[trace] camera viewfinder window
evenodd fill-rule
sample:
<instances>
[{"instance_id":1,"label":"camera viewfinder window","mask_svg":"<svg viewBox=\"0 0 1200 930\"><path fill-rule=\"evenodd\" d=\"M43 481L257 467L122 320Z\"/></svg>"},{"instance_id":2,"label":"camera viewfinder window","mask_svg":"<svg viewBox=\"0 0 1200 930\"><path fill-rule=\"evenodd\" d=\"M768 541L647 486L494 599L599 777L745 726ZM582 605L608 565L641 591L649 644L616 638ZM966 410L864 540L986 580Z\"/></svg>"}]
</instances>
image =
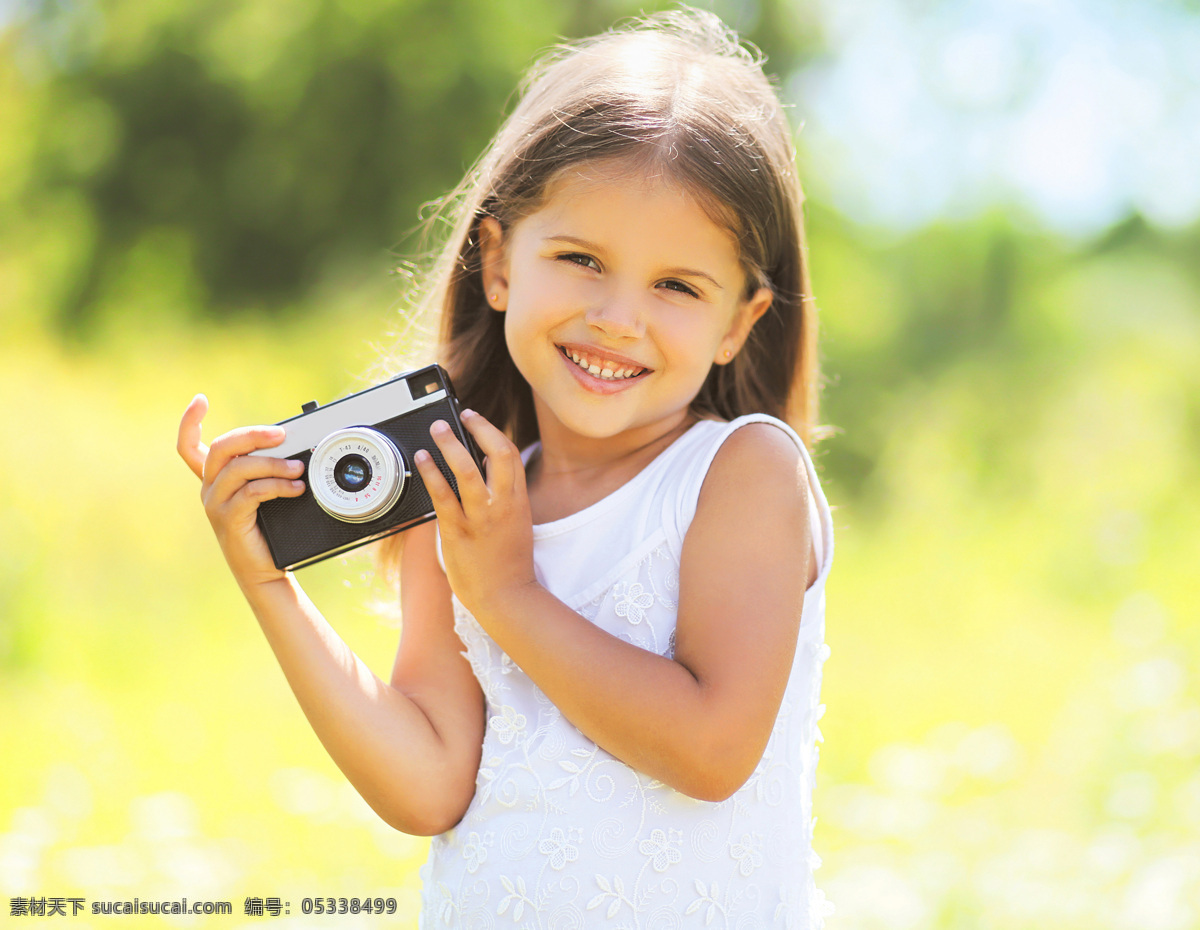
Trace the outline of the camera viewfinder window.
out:
<instances>
[{"instance_id":1,"label":"camera viewfinder window","mask_svg":"<svg viewBox=\"0 0 1200 930\"><path fill-rule=\"evenodd\" d=\"M436 372L425 372L408 380L411 394L414 399L420 399L442 389L441 383Z\"/></svg>"}]
</instances>

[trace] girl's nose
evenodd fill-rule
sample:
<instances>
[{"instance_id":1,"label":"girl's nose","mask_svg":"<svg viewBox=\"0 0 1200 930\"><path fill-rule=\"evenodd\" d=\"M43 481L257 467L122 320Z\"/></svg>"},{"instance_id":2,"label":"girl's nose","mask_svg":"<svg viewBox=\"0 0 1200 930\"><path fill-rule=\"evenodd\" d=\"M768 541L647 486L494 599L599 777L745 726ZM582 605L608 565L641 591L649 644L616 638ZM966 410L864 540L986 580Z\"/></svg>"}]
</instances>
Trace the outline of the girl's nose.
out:
<instances>
[{"instance_id":1,"label":"girl's nose","mask_svg":"<svg viewBox=\"0 0 1200 930\"><path fill-rule=\"evenodd\" d=\"M592 305L585 313L585 323L612 338L638 338L644 335L645 329L641 311L636 301L628 298L610 297Z\"/></svg>"}]
</instances>

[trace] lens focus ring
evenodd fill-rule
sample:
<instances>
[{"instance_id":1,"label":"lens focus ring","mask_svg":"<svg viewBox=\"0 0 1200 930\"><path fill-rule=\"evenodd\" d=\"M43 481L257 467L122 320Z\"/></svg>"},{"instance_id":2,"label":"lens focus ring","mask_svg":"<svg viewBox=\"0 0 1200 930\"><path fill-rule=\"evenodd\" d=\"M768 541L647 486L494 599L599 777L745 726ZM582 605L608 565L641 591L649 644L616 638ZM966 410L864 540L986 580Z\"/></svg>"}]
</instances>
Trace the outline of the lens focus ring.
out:
<instances>
[{"instance_id":1,"label":"lens focus ring","mask_svg":"<svg viewBox=\"0 0 1200 930\"><path fill-rule=\"evenodd\" d=\"M309 484L318 505L336 519L350 523L364 523L383 516L393 507L403 494L407 475L403 458L391 440L378 431L365 427L352 427L329 433L314 449L308 468Z\"/></svg>"}]
</instances>

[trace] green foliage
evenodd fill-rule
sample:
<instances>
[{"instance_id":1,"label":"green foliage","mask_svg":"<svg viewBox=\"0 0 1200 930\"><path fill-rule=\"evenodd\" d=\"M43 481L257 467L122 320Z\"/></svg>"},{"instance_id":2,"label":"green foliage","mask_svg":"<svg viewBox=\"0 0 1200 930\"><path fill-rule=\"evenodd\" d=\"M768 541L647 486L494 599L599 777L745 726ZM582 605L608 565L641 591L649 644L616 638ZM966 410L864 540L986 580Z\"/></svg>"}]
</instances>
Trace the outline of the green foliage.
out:
<instances>
[{"instance_id":1,"label":"green foliage","mask_svg":"<svg viewBox=\"0 0 1200 930\"><path fill-rule=\"evenodd\" d=\"M439 197L455 185L492 135L521 73L537 52L565 36L589 34L638 9L633 3L529 2L321 0L154 6L127 0L112 0L93 7L39 3L26 7L4 34L2 89L10 103L0 118L0 132L19 142L8 151L12 179L0 205L24 313L80 338L115 315L218 316L291 310L324 282L357 268L382 266L391 247L403 253L414 247L419 205ZM797 56L781 3L768 3L755 19L783 69Z\"/></svg>"},{"instance_id":2,"label":"green foliage","mask_svg":"<svg viewBox=\"0 0 1200 930\"><path fill-rule=\"evenodd\" d=\"M478 2L375 3L310 0L299 3L201 4L161 8L117 0L92 10L86 32L78 9L44 4L9 28L5 90L16 99L11 119L26 135L16 167L26 180L21 191L4 205L12 218L60 239L50 249L71 254L62 262L60 292L42 303L39 314L74 332L106 314L122 312L136 278L174 277L176 308L154 312L223 315L246 310L280 311L346 263L379 262L416 223L417 205L453 187L493 131L517 78L533 51L554 41L571 6L558 3L513 5Z\"/></svg>"}]
</instances>

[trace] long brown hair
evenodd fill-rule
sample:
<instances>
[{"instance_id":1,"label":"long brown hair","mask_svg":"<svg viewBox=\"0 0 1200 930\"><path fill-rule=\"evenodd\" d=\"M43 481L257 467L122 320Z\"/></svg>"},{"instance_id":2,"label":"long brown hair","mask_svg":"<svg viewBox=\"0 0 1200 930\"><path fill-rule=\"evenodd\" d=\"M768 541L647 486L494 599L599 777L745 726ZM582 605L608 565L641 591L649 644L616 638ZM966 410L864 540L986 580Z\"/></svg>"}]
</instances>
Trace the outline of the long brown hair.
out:
<instances>
[{"instance_id":1,"label":"long brown hair","mask_svg":"<svg viewBox=\"0 0 1200 930\"><path fill-rule=\"evenodd\" d=\"M715 365L691 406L694 413L727 419L759 411L785 420L811 445L817 416L818 384L816 312L810 289L802 215L802 194L795 172L791 133L775 90L763 72L762 61L711 13L688 9L643 17L613 31L553 50L530 69L519 103L480 160L431 221L451 225L451 233L430 275L418 314L441 317L437 356L450 373L462 402L503 428L520 448L539 438L530 389L509 357L504 338L504 316L488 306L480 272L479 222L494 216L505 230L538 208L551 182L567 167L597 160L619 160L673 180L698 199L715 223L727 228L738 240L748 294L765 285L773 291L773 303L736 357L727 365Z\"/></svg>"}]
</instances>

